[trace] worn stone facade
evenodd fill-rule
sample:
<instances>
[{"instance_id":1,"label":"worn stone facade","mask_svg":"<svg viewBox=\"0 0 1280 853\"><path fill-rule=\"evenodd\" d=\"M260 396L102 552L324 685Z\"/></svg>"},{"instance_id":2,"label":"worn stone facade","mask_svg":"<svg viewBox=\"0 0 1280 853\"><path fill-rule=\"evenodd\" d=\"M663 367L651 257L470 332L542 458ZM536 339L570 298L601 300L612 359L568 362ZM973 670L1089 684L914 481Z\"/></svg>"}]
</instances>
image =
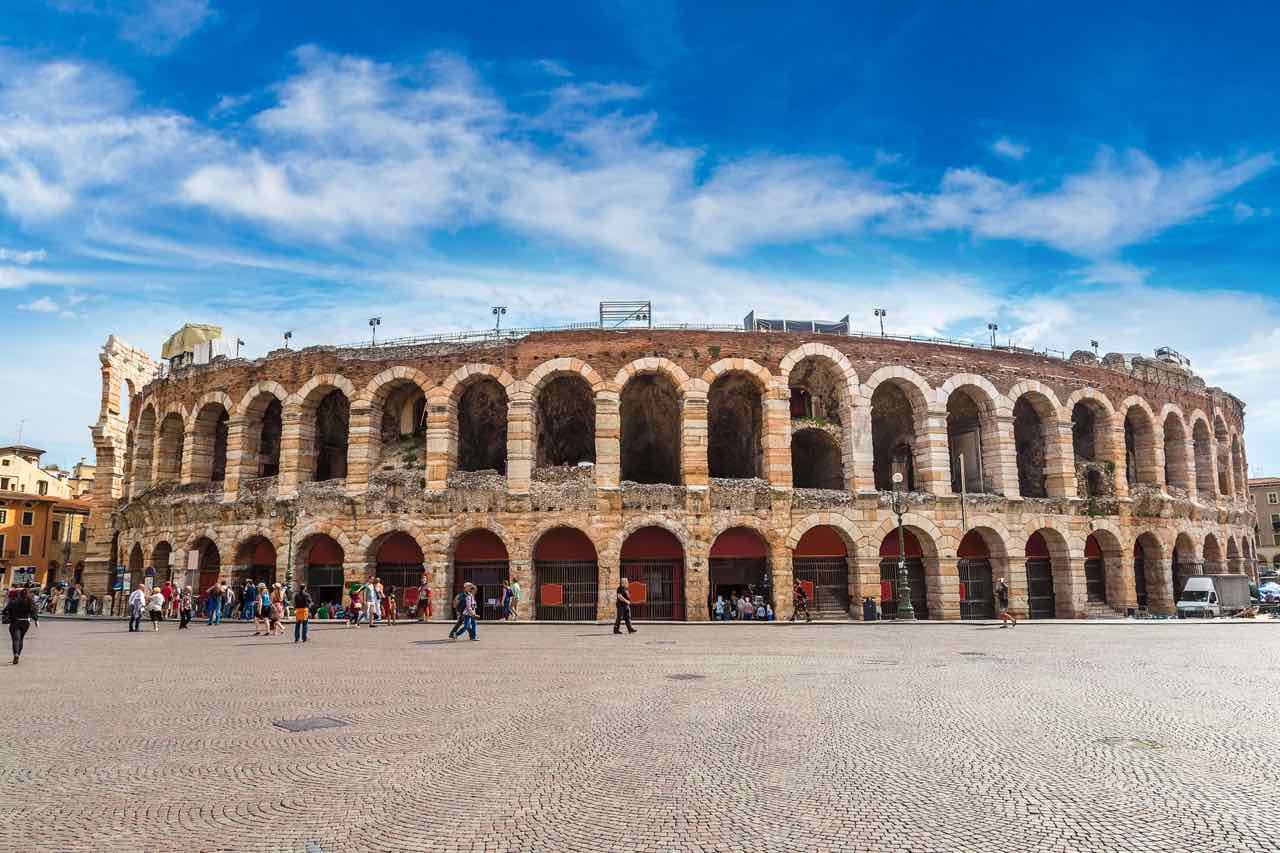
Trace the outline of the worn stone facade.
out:
<instances>
[{"instance_id":1,"label":"worn stone facade","mask_svg":"<svg viewBox=\"0 0 1280 853\"><path fill-rule=\"evenodd\" d=\"M843 545L851 616L860 619L863 598L881 599L881 543L897 526L885 487L892 472L903 473L908 507L902 520L920 548L930 618L960 619L964 594L956 554L967 533L977 530L994 576L1009 578L1014 611L1028 611L1027 542L1038 532L1052 566L1053 614L1074 619L1099 611L1086 600L1086 550L1105 565L1106 609L1135 607L1143 591L1152 612L1172 610L1174 559L1180 573L1242 571L1254 547L1254 510L1246 495L1242 402L1180 367L1157 360L1080 352L1065 360L1019 351L921 343L888 338L682 330L589 330L534 333L518 340L380 347L278 350L257 361L223 359L159 376L154 361L112 337L103 351L103 408L93 434L98 451L94 534L86 579L92 593L108 589L111 563L186 565L188 551L229 579L256 541L273 545L279 580L289 565L305 580L308 549L323 535L340 547L347 581L376 572L379 548L395 533L406 533L420 548L438 602L453 588L453 549L468 530L491 530L506 549L510 573L535 598L539 541L555 527L575 528L591 541L598 565L596 617L609 620L627 537L650 525L670 531L682 546L685 619L706 619L713 548L724 531L747 527L762 541L778 614L790 615L794 551L811 528L827 525ZM1133 556L1138 542L1145 557L1142 580L1135 580ZM125 418L117 395L126 380L132 398Z\"/></svg>"}]
</instances>

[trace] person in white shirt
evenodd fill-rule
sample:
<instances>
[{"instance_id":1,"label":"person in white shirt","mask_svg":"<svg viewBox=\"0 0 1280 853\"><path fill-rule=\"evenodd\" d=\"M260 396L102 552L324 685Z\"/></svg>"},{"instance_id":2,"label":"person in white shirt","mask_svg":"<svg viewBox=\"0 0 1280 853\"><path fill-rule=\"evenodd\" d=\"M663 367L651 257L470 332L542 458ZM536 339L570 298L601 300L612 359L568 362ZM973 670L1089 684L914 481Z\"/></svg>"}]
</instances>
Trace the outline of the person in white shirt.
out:
<instances>
[{"instance_id":1,"label":"person in white shirt","mask_svg":"<svg viewBox=\"0 0 1280 853\"><path fill-rule=\"evenodd\" d=\"M138 587L131 592L128 603L130 612L129 632L140 631L140 624L144 607L146 603L145 585L139 584Z\"/></svg>"},{"instance_id":2,"label":"person in white shirt","mask_svg":"<svg viewBox=\"0 0 1280 853\"><path fill-rule=\"evenodd\" d=\"M366 617L370 628L376 627L376 621L381 617L380 598L378 592L378 578L373 578L365 584L364 590Z\"/></svg>"},{"instance_id":3,"label":"person in white shirt","mask_svg":"<svg viewBox=\"0 0 1280 853\"><path fill-rule=\"evenodd\" d=\"M510 586L511 592L511 604L510 617L513 622L519 619L519 609L522 591L518 581L513 579Z\"/></svg>"},{"instance_id":4,"label":"person in white shirt","mask_svg":"<svg viewBox=\"0 0 1280 853\"><path fill-rule=\"evenodd\" d=\"M163 614L166 603L165 597L159 588L155 588L148 604L148 610L153 627L153 630L158 632L159 628L159 624L164 618Z\"/></svg>"}]
</instances>

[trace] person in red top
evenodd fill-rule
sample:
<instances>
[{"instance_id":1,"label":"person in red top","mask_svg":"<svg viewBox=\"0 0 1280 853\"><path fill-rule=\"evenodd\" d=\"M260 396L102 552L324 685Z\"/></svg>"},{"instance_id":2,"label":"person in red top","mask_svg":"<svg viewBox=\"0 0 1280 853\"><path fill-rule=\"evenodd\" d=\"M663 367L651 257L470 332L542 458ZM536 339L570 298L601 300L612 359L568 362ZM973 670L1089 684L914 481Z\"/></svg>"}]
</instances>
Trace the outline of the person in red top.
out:
<instances>
[{"instance_id":1,"label":"person in red top","mask_svg":"<svg viewBox=\"0 0 1280 853\"><path fill-rule=\"evenodd\" d=\"M176 592L171 581L166 581L161 591L164 601L164 614L169 615L172 609L173 601Z\"/></svg>"}]
</instances>

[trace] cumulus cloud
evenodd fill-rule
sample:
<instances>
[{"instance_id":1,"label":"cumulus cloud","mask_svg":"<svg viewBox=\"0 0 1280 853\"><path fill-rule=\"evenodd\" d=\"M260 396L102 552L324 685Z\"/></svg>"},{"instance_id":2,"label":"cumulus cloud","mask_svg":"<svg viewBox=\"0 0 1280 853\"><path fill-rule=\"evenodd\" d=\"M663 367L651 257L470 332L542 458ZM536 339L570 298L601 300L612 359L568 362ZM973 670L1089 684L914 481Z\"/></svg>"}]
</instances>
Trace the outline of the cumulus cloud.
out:
<instances>
[{"instance_id":1,"label":"cumulus cloud","mask_svg":"<svg viewBox=\"0 0 1280 853\"><path fill-rule=\"evenodd\" d=\"M1001 137L992 144L991 149L997 155L1010 159L1019 161L1023 159L1030 149L1027 145L1014 142L1007 137Z\"/></svg>"},{"instance_id":2,"label":"cumulus cloud","mask_svg":"<svg viewBox=\"0 0 1280 853\"><path fill-rule=\"evenodd\" d=\"M1152 270L1121 261L1100 261L1075 271L1075 274L1084 282L1090 284L1120 284L1135 285L1144 283Z\"/></svg>"},{"instance_id":3,"label":"cumulus cloud","mask_svg":"<svg viewBox=\"0 0 1280 853\"><path fill-rule=\"evenodd\" d=\"M108 2L101 0L51 0L51 5L63 12L94 15L112 19L118 23L120 37L147 53L158 54L170 53L183 41L206 24L214 14L208 0L115 0Z\"/></svg>"},{"instance_id":4,"label":"cumulus cloud","mask_svg":"<svg viewBox=\"0 0 1280 853\"><path fill-rule=\"evenodd\" d=\"M40 313L57 313L60 307L51 299L47 297L41 297L30 302L17 305L18 309L24 311Z\"/></svg>"}]
</instances>

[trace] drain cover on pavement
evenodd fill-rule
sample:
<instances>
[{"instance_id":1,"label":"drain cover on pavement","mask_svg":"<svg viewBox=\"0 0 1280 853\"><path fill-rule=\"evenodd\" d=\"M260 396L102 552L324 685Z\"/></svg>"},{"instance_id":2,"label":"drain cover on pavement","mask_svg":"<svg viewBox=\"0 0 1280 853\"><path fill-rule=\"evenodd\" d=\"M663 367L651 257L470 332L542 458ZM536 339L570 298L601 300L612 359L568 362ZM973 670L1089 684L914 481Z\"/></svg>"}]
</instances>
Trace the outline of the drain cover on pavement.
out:
<instances>
[{"instance_id":1,"label":"drain cover on pavement","mask_svg":"<svg viewBox=\"0 0 1280 853\"><path fill-rule=\"evenodd\" d=\"M681 681L688 680L694 680L705 679L706 675L691 673L678 673L667 676L668 679Z\"/></svg>"},{"instance_id":2,"label":"drain cover on pavement","mask_svg":"<svg viewBox=\"0 0 1280 853\"><path fill-rule=\"evenodd\" d=\"M349 722L330 717L313 717L294 720L280 720L272 722L274 726L293 732L303 732L349 725Z\"/></svg>"},{"instance_id":3,"label":"drain cover on pavement","mask_svg":"<svg viewBox=\"0 0 1280 853\"><path fill-rule=\"evenodd\" d=\"M1161 749L1164 747L1157 742L1147 739L1127 737L1104 737L1094 741L1100 745L1131 749L1154 750Z\"/></svg>"}]
</instances>

